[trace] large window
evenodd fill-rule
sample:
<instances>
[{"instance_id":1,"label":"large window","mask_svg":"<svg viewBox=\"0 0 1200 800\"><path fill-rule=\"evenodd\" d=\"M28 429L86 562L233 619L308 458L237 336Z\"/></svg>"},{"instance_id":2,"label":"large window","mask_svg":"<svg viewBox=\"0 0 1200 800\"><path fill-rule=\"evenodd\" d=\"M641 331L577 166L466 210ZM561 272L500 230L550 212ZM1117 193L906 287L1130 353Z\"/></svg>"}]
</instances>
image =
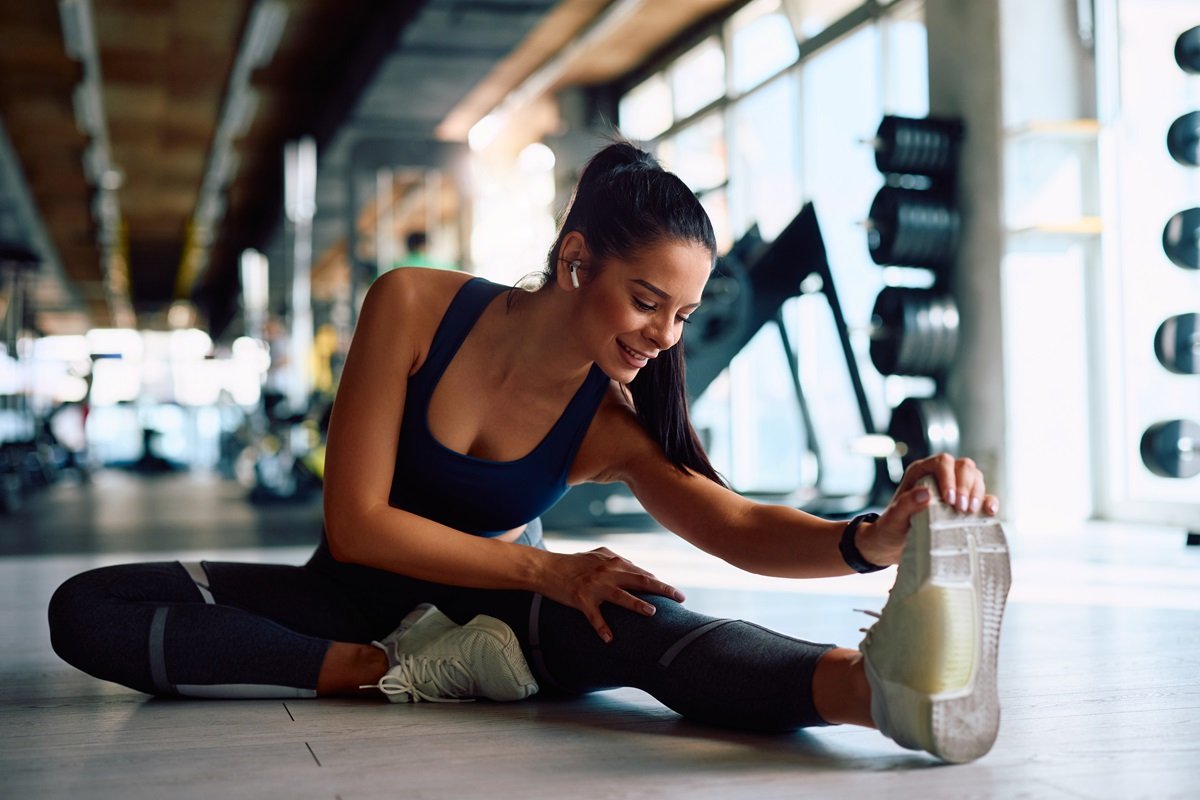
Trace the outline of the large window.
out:
<instances>
[{"instance_id":1,"label":"large window","mask_svg":"<svg viewBox=\"0 0 1200 800\"><path fill-rule=\"evenodd\" d=\"M882 17L862 13L864 4L847 0L756 0L734 15L713 35L629 91L620 102L620 126L625 135L651 143L666 166L676 172L697 192L713 220L722 253L755 225L766 240L773 240L809 200L816 208L837 288L850 326L877 427L885 427L892 397L912 393L912 386L895 387L874 371L867 356L869 312L886 276L869 258L862 222L881 183L867 143L885 113L922 116L928 112L925 31L919 2L895 2ZM864 432L825 296L814 294L788 300L782 311L819 442L808 442L781 338L774 325L766 325L692 407L716 467L741 491L785 494L812 488L819 476L815 452L820 451L820 489L829 495L867 491L874 475L871 459L853 453L852 444ZM844 36L805 50L804 44L852 12L867 21Z\"/></svg>"}]
</instances>

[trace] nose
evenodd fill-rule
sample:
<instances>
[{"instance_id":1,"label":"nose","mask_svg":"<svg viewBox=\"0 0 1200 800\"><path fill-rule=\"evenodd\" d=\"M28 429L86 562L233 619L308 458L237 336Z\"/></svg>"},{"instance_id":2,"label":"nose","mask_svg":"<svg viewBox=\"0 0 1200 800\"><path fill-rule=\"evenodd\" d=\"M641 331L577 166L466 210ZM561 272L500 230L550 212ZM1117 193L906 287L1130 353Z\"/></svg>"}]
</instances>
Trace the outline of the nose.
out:
<instances>
[{"instance_id":1,"label":"nose","mask_svg":"<svg viewBox=\"0 0 1200 800\"><path fill-rule=\"evenodd\" d=\"M643 336L660 351L668 350L679 340L679 333L673 323L673 318L663 314L655 315L652 322L646 326Z\"/></svg>"}]
</instances>

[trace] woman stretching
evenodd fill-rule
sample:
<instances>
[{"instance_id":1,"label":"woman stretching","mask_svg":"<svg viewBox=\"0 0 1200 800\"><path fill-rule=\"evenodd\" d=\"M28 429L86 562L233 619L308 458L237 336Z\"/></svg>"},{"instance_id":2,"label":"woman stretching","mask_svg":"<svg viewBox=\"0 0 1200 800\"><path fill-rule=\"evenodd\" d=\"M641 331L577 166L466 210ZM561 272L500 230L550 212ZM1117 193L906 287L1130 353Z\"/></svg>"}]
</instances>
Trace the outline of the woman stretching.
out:
<instances>
[{"instance_id":1,"label":"woman stretching","mask_svg":"<svg viewBox=\"0 0 1200 800\"><path fill-rule=\"evenodd\" d=\"M982 475L970 460L939 456L913 463L885 511L846 522L826 521L792 508L755 503L729 490L711 466L687 418L681 332L698 305L716 257L713 227L691 190L647 154L624 142L602 149L585 168L536 292L510 288L454 272L402 268L380 277L367 294L339 387L328 437L323 541L305 566L170 562L99 568L66 581L49 608L53 646L63 659L97 677L153 694L219 697L325 696L381 689L393 700L521 699L538 690L577 693L622 686L640 687L685 717L720 726L767 731L840 723L877 727L899 743L951 761L970 761L990 749L999 720L995 681L997 637L1009 575L1006 549ZM624 481L655 520L694 545L751 573L798 578L850 574L899 563L898 579L882 615L857 650L792 639L747 622L701 616L684 607L680 591L606 549L563 555L543 548L539 518L573 483Z\"/></svg>"}]
</instances>

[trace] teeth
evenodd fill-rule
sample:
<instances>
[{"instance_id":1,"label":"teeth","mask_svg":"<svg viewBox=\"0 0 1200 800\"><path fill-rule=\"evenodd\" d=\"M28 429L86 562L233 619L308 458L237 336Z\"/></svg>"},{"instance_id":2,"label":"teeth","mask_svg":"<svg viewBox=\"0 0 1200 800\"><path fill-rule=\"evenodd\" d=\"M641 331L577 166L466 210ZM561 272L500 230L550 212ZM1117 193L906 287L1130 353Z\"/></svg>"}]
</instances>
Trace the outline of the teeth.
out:
<instances>
[{"instance_id":1,"label":"teeth","mask_svg":"<svg viewBox=\"0 0 1200 800\"><path fill-rule=\"evenodd\" d=\"M640 360L648 360L648 358L642 354L638 353L622 343L618 342L623 349L634 357Z\"/></svg>"}]
</instances>

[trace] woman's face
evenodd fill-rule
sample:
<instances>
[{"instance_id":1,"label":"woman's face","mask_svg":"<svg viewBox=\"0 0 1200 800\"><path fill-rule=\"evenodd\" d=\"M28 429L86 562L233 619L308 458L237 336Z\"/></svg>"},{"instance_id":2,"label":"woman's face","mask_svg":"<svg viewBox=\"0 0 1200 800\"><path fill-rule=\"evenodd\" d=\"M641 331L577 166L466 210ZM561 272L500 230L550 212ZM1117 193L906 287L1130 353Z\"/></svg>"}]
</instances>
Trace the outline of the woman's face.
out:
<instances>
[{"instance_id":1,"label":"woman's face","mask_svg":"<svg viewBox=\"0 0 1200 800\"><path fill-rule=\"evenodd\" d=\"M691 242L664 241L641 248L626 258L612 258L590 274L586 262L581 272L585 280L581 292L583 321L586 338L593 359L610 378L628 384L650 360L679 342L688 318L697 309L712 266L712 255L704 246Z\"/></svg>"}]
</instances>

